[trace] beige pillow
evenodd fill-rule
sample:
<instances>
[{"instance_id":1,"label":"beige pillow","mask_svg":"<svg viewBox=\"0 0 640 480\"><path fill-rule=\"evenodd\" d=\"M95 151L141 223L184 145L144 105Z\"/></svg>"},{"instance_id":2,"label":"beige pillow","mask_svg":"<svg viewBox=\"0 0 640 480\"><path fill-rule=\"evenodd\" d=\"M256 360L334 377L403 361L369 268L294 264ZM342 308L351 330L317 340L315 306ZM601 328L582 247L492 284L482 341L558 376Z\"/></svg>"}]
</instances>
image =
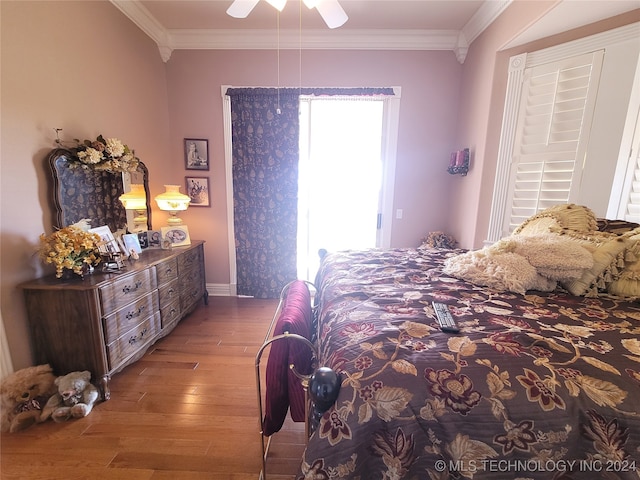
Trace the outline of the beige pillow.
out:
<instances>
[{"instance_id":1,"label":"beige pillow","mask_svg":"<svg viewBox=\"0 0 640 480\"><path fill-rule=\"evenodd\" d=\"M495 251L508 251L516 253L526 258L532 266L534 266L539 274L553 280L569 280L580 277L585 269L593 268L593 258L592 253L581 245L580 241L573 239L567 235L563 235L552 233L544 233L535 235L516 235L505 238L490 247Z\"/></svg>"},{"instance_id":2,"label":"beige pillow","mask_svg":"<svg viewBox=\"0 0 640 480\"><path fill-rule=\"evenodd\" d=\"M597 230L597 220L593 211L585 206L573 204L560 204L548 208L534 215L525 221L514 230L513 234L518 235L527 235L538 234L548 232L560 232L564 230L569 230L581 232L589 232Z\"/></svg>"},{"instance_id":3,"label":"beige pillow","mask_svg":"<svg viewBox=\"0 0 640 480\"><path fill-rule=\"evenodd\" d=\"M584 271L580 277L575 279L561 282L564 288L574 295L581 296L598 296L598 290L604 289L618 277L624 266L625 252L632 242L629 235L619 236L602 232L593 232L587 235L568 234L571 238L575 238L583 247L592 252L593 258L593 267Z\"/></svg>"},{"instance_id":4,"label":"beige pillow","mask_svg":"<svg viewBox=\"0 0 640 480\"><path fill-rule=\"evenodd\" d=\"M613 295L624 297L640 297L640 262L635 262L629 267L624 269L624 270L618 279L610 283L607 287L607 292Z\"/></svg>"},{"instance_id":5,"label":"beige pillow","mask_svg":"<svg viewBox=\"0 0 640 480\"><path fill-rule=\"evenodd\" d=\"M545 234L552 232L559 232L563 229L555 217L550 215L548 216L536 216L530 218L524 222L513 231L512 236L533 236Z\"/></svg>"},{"instance_id":6,"label":"beige pillow","mask_svg":"<svg viewBox=\"0 0 640 480\"><path fill-rule=\"evenodd\" d=\"M444 263L443 272L447 274L481 286L486 286L498 291L509 291L522 294L540 283L535 268L523 257L517 254L509 252L495 254L486 248L480 250L467 252L447 258Z\"/></svg>"},{"instance_id":7,"label":"beige pillow","mask_svg":"<svg viewBox=\"0 0 640 480\"><path fill-rule=\"evenodd\" d=\"M626 263L617 279L611 282L607 287L608 293L623 297L640 297L640 235L634 235L629 238L632 243L627 249L625 256Z\"/></svg>"}]
</instances>

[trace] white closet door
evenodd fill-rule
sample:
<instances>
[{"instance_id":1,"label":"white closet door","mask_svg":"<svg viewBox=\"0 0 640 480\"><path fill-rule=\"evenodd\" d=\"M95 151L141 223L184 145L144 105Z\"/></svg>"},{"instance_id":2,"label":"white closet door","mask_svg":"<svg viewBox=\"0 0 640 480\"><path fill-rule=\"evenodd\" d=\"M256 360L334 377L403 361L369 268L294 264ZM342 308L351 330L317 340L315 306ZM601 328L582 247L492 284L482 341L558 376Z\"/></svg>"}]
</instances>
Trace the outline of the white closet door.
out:
<instances>
[{"instance_id":1,"label":"white closet door","mask_svg":"<svg viewBox=\"0 0 640 480\"><path fill-rule=\"evenodd\" d=\"M507 211L504 217L503 232L507 234L529 217L542 210L556 204L575 202L579 189L584 157L587 148L600 75L604 51L599 51L525 69L517 119L512 157L509 172L509 186L507 196Z\"/></svg>"}]
</instances>

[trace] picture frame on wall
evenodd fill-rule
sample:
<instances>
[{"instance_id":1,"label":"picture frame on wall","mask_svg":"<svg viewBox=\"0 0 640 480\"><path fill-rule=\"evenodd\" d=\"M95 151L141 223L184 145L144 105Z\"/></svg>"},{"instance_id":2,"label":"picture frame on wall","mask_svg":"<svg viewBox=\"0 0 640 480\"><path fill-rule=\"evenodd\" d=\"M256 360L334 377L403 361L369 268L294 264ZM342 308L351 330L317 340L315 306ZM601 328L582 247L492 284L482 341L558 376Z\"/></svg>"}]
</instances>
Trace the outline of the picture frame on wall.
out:
<instances>
[{"instance_id":1,"label":"picture frame on wall","mask_svg":"<svg viewBox=\"0 0 640 480\"><path fill-rule=\"evenodd\" d=\"M191 207L211 207L209 185L209 177L205 177L185 176L186 194L190 197L191 201L189 205Z\"/></svg>"},{"instance_id":2,"label":"picture frame on wall","mask_svg":"<svg viewBox=\"0 0 640 480\"><path fill-rule=\"evenodd\" d=\"M188 170L209 170L209 163L208 140L202 139L185 138L184 142L185 168Z\"/></svg>"}]
</instances>

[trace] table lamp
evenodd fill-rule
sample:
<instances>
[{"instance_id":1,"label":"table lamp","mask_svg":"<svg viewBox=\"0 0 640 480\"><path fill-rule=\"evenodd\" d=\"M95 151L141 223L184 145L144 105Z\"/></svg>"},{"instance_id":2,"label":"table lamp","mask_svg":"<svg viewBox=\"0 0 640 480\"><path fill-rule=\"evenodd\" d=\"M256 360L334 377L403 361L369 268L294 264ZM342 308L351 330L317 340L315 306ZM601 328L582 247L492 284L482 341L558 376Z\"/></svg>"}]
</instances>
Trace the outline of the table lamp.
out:
<instances>
[{"instance_id":1,"label":"table lamp","mask_svg":"<svg viewBox=\"0 0 640 480\"><path fill-rule=\"evenodd\" d=\"M184 211L188 208L190 201L190 196L180 193L180 185L165 185L165 192L155 197L155 200L159 208L164 211L168 211L170 215L167 221L169 226L173 226L182 225L182 219L176 214L180 211Z\"/></svg>"},{"instance_id":2,"label":"table lamp","mask_svg":"<svg viewBox=\"0 0 640 480\"><path fill-rule=\"evenodd\" d=\"M133 222L134 220L134 226L133 231L138 232L147 230L147 214L146 193L142 184L131 184L131 190L118 197L126 210L131 210L135 212Z\"/></svg>"}]
</instances>

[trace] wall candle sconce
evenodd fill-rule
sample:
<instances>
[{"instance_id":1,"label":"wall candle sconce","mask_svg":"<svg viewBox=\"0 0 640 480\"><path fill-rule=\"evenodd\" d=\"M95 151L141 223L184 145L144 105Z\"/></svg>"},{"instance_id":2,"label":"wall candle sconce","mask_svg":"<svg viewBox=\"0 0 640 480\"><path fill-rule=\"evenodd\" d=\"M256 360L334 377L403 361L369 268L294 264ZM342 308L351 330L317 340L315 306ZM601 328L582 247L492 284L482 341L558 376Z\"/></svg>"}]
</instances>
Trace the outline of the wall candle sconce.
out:
<instances>
[{"instance_id":1,"label":"wall candle sconce","mask_svg":"<svg viewBox=\"0 0 640 480\"><path fill-rule=\"evenodd\" d=\"M450 161L448 169L448 173L453 174L451 175L459 174L462 176L466 176L468 172L469 168L470 158L470 153L469 148L464 148L466 149L456 151L451 153Z\"/></svg>"},{"instance_id":2,"label":"wall candle sconce","mask_svg":"<svg viewBox=\"0 0 640 480\"><path fill-rule=\"evenodd\" d=\"M171 226L181 225L183 223L181 218L177 216L177 212L186 210L188 208L190 201L190 196L180 193L180 185L165 185L165 192L155 197L155 200L159 208L164 211L168 211L170 215L167 221L168 225Z\"/></svg>"},{"instance_id":3,"label":"wall candle sconce","mask_svg":"<svg viewBox=\"0 0 640 480\"><path fill-rule=\"evenodd\" d=\"M134 220L134 225L133 232L139 232L147 230L147 214L146 195L143 184L131 184L131 190L128 192L120 196L119 199L126 210L131 210L135 212Z\"/></svg>"}]
</instances>

